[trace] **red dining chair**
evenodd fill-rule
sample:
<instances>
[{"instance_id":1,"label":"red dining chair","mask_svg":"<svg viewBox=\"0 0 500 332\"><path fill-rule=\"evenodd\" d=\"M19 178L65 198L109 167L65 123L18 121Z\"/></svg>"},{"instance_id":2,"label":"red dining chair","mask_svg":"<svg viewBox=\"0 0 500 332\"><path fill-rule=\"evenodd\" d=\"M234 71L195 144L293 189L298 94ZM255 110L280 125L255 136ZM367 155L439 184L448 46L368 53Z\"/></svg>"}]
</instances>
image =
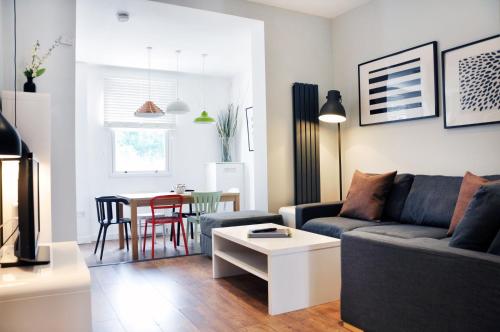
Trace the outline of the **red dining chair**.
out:
<instances>
[{"instance_id":1,"label":"red dining chair","mask_svg":"<svg viewBox=\"0 0 500 332\"><path fill-rule=\"evenodd\" d=\"M175 223L179 223L183 238L186 255L189 255L186 236L182 216L183 196L179 195L164 195L154 197L150 200L151 214L151 218L147 218L144 230L143 253L145 255L146 239L148 224L152 224L152 258L154 258L155 250L154 248L155 244L155 233L156 225L169 224L175 226ZM174 214L171 216L165 216L164 213L166 209L172 209L172 211L178 211L178 214ZM174 248L177 248L177 244L175 233L175 227L172 226Z\"/></svg>"}]
</instances>

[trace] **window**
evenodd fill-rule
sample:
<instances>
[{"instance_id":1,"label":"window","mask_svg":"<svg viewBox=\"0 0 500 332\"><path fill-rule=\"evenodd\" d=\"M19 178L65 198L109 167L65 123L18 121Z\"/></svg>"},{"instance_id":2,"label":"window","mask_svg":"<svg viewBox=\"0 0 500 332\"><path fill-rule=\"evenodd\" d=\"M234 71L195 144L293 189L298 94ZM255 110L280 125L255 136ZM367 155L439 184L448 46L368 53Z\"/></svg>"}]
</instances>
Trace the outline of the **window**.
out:
<instances>
[{"instance_id":1,"label":"window","mask_svg":"<svg viewBox=\"0 0 500 332\"><path fill-rule=\"evenodd\" d=\"M114 128L112 137L113 145L113 174L165 174L169 172L169 136L168 131L161 129L123 128Z\"/></svg>"},{"instance_id":2,"label":"window","mask_svg":"<svg viewBox=\"0 0 500 332\"><path fill-rule=\"evenodd\" d=\"M104 77L104 124L106 127L119 128L152 128L175 129L176 121L175 115L169 114L161 117L147 118L139 118L134 115L135 111L142 106L144 102L148 99L148 80L135 78L117 77ZM162 109L165 109L168 104L176 99L176 80L151 80L151 100Z\"/></svg>"},{"instance_id":3,"label":"window","mask_svg":"<svg viewBox=\"0 0 500 332\"><path fill-rule=\"evenodd\" d=\"M148 99L148 91L149 81L145 79L115 76L104 77L104 126L112 128L113 163L113 175L126 174L146 175L151 174L169 174L169 140L170 130L175 129L176 121L175 115L168 114L164 116L151 118L139 118L134 115L135 111ZM176 98L176 81L164 79L151 80L151 100L163 109Z\"/></svg>"}]
</instances>

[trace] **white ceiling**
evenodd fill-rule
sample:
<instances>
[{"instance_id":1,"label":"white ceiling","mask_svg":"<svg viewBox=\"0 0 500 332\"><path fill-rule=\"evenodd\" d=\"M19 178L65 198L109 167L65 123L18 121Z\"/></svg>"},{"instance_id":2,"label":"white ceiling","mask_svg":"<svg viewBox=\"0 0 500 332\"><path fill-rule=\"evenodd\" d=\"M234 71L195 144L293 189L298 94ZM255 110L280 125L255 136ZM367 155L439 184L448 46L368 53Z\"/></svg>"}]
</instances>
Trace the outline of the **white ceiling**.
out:
<instances>
[{"instance_id":1,"label":"white ceiling","mask_svg":"<svg viewBox=\"0 0 500 332\"><path fill-rule=\"evenodd\" d=\"M201 73L201 53L207 53L206 70L207 75L231 76L247 69L250 63L251 49L251 32L257 21L179 6L141 0L77 0L76 61L98 64L138 68L147 68L147 45L152 47L152 68L160 70L175 70L176 66L175 50L181 49L181 72ZM127 10L130 14L130 20L124 24L117 21L116 14L118 10Z\"/></svg>"},{"instance_id":2,"label":"white ceiling","mask_svg":"<svg viewBox=\"0 0 500 332\"><path fill-rule=\"evenodd\" d=\"M248 0L248 1L267 5L286 9L312 15L320 16L330 18L332 18L370 1L371 0Z\"/></svg>"}]
</instances>

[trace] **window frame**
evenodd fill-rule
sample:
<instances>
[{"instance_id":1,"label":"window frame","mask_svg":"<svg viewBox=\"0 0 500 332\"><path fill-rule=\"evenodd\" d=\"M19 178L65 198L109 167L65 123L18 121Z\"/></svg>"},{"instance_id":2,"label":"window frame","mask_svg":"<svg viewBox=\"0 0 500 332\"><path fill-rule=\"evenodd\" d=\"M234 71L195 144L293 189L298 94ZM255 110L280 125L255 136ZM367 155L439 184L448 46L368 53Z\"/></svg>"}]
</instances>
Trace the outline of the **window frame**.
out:
<instances>
[{"instance_id":1,"label":"window frame","mask_svg":"<svg viewBox=\"0 0 500 332\"><path fill-rule=\"evenodd\" d=\"M109 127L111 143L111 168L110 177L118 178L125 177L167 177L172 175L171 169L171 165L173 154L172 152L173 144L172 145L173 135L172 130L160 128L147 128L125 127ZM139 131L150 130L156 130L163 131L165 142L166 151L165 156L165 161L166 169L161 171L142 171L120 172L116 170L116 134L115 130L135 130Z\"/></svg>"}]
</instances>

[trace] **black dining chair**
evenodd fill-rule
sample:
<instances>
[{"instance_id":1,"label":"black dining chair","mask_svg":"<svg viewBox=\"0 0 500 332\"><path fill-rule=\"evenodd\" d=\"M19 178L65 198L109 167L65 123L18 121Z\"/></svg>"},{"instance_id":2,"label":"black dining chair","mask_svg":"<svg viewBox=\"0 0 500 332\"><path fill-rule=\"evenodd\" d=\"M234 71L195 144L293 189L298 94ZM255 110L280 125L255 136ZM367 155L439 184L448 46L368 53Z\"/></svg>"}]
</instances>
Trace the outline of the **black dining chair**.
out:
<instances>
[{"instance_id":1,"label":"black dining chair","mask_svg":"<svg viewBox=\"0 0 500 332\"><path fill-rule=\"evenodd\" d=\"M187 218L190 216L194 216L197 214L193 211L192 204L193 203L189 203L189 211L187 212L183 212L182 215L183 218ZM178 223L177 232L177 243L180 243L180 226ZM191 232L191 239L194 239L193 231L193 227L192 222L190 226L189 225ZM192 189L191 189L186 189L185 192L189 192L191 193L196 191ZM170 237L170 241L172 241L172 239L173 233L171 229ZM176 216L179 214L174 210L172 215ZM175 192L172 189L171 192ZM173 225L170 227L174 227Z\"/></svg>"},{"instance_id":2,"label":"black dining chair","mask_svg":"<svg viewBox=\"0 0 500 332\"><path fill-rule=\"evenodd\" d=\"M128 230L131 226L131 222L129 218L119 217L119 212L120 204L125 204L129 205L127 200L119 198L115 196L104 196L100 197L96 197L97 216L100 227L94 253L96 254L99 245L101 234L103 235L100 256L100 260L102 261L104 247L106 238L107 230L110 225L118 225L123 224L124 226L127 251L129 250L128 234Z\"/></svg>"}]
</instances>

